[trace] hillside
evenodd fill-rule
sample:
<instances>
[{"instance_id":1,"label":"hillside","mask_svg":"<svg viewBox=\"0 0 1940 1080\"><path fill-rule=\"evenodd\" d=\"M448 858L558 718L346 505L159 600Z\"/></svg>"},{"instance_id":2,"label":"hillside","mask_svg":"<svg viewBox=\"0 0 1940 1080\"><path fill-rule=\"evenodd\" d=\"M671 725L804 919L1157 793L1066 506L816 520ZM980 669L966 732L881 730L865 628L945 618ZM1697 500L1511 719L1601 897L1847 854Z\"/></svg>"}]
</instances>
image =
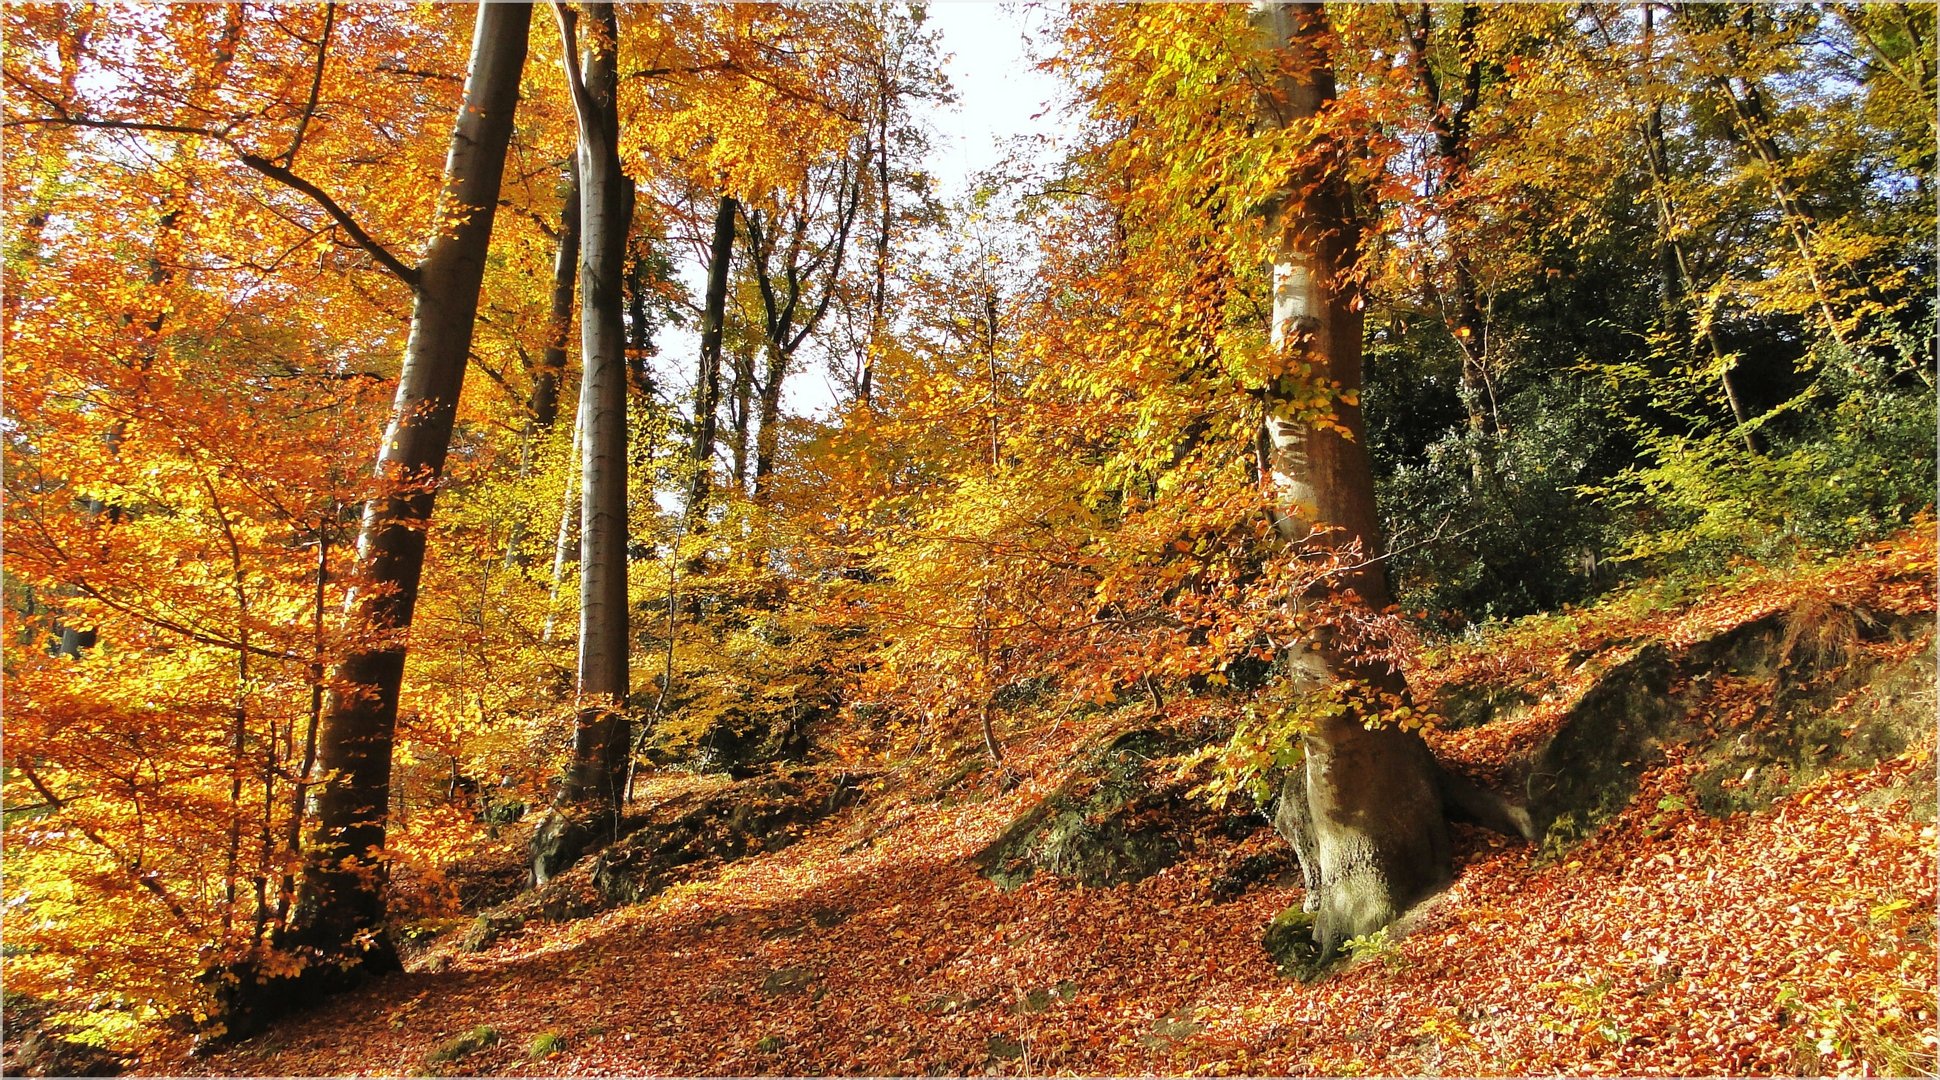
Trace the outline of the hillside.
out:
<instances>
[{"instance_id":1,"label":"hillside","mask_svg":"<svg viewBox=\"0 0 1940 1080\"><path fill-rule=\"evenodd\" d=\"M529 921L478 953L463 949L464 921L415 956L410 970L205 1058L151 1057L147 1071L222 1074L1024 1074L1902 1073L1933 1068L1934 971L1933 540L1926 530L1822 569L1780 580L1763 575L1649 611L1635 597L1558 619L1530 621L1447 655L1417 677L1447 699L1521 687L1534 700L1436 738L1445 752L1479 765L1529 758L1643 649L1667 650L1691 709L1642 761L1632 796L1597 827L1552 824L1546 844L1522 847L1472 829L1459 832L1457 883L1343 970L1306 984L1278 976L1261 931L1300 895L1281 840L1257 817L1173 803L1164 824L1183 847L1179 860L1136 883L1086 888L1041 873L1008 893L980 875L974 858L1012 821L1064 782L1081 749L1151 721L1134 707L1012 736L1013 789L985 770L938 790L913 769L872 780L860 800L810 828L791 847L712 867L646 901L563 922ZM670 776L651 785L646 804L730 785ZM1704 644L1777 626L1769 646L1704 657Z\"/></svg>"},{"instance_id":2,"label":"hillside","mask_svg":"<svg viewBox=\"0 0 1940 1080\"><path fill-rule=\"evenodd\" d=\"M1934 987L1937 173L1940 5L1859 2L1545 3L824 2L126 3L21 0L0 9L0 1067L10 1074L1227 1074L1936 1071Z\"/></svg>"}]
</instances>

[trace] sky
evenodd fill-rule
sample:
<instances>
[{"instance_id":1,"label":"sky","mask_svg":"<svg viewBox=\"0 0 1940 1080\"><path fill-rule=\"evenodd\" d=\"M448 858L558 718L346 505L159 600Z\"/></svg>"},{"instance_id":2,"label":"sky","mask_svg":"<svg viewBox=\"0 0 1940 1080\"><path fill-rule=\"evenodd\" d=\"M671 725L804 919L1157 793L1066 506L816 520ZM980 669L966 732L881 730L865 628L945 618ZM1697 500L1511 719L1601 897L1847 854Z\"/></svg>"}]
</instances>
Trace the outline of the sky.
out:
<instances>
[{"instance_id":1,"label":"sky","mask_svg":"<svg viewBox=\"0 0 1940 1080\"><path fill-rule=\"evenodd\" d=\"M1042 9L1028 9L1019 3L984 0L933 0L927 22L941 33L941 51L947 55L945 70L958 95L956 105L932 109L926 118L937 133L929 168L943 182L946 199L963 194L968 176L997 163L1007 140L1045 130L1051 117L1036 118L1056 96L1057 80L1034 69L1033 42L1042 42L1049 32L1050 13Z\"/></svg>"},{"instance_id":2,"label":"sky","mask_svg":"<svg viewBox=\"0 0 1940 1080\"><path fill-rule=\"evenodd\" d=\"M940 34L939 52L956 96L955 103L926 105L917 114L931 130L932 144L925 167L938 182L938 195L947 206L969 194L975 174L1000 162L1010 141L1049 129L1053 116L1038 117L1057 96L1058 80L1035 69L1033 50L1042 51L1053 20L1051 12L1009 0L930 0L926 24ZM837 402L837 391L829 375L811 360L789 376L784 392L784 409L799 416L823 415ZM670 351L679 350L682 336L670 332L664 346Z\"/></svg>"}]
</instances>

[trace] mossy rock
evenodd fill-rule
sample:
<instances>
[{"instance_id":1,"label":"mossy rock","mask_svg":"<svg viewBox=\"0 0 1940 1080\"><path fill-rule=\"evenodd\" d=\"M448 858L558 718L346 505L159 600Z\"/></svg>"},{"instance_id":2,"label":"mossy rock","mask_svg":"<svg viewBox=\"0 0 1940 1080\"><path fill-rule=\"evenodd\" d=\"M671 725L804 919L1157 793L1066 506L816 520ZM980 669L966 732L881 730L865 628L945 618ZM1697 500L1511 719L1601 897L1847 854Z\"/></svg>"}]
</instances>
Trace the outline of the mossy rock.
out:
<instances>
[{"instance_id":1,"label":"mossy rock","mask_svg":"<svg viewBox=\"0 0 1940 1080\"><path fill-rule=\"evenodd\" d=\"M1669 695L1673 669L1667 649L1653 643L1611 669L1578 700L1530 767L1527 807L1538 836L1547 848L1575 841L1630 804L1644 770L1658 758L1660 738L1682 711Z\"/></svg>"},{"instance_id":2,"label":"mossy rock","mask_svg":"<svg viewBox=\"0 0 1940 1080\"><path fill-rule=\"evenodd\" d=\"M1298 904L1285 908L1269 922L1262 936L1262 948L1274 959L1280 975L1307 981L1320 971L1321 950L1314 936L1314 915Z\"/></svg>"},{"instance_id":3,"label":"mossy rock","mask_svg":"<svg viewBox=\"0 0 1940 1080\"><path fill-rule=\"evenodd\" d=\"M1699 756L1706 767L1690 780L1699 808L1715 816L1762 809L1831 770L1868 768L1899 754L1932 726L1935 709L1935 659L1932 645L1911 658L1886 664L1857 661L1820 680L1822 658L1812 655L1785 659L1775 671L1773 699L1769 713L1745 730L1707 746Z\"/></svg>"},{"instance_id":4,"label":"mossy rock","mask_svg":"<svg viewBox=\"0 0 1940 1080\"><path fill-rule=\"evenodd\" d=\"M521 915L502 915L480 914L459 943L459 947L470 952L482 952L491 947L504 937L523 929L526 920Z\"/></svg>"},{"instance_id":5,"label":"mossy rock","mask_svg":"<svg viewBox=\"0 0 1940 1080\"><path fill-rule=\"evenodd\" d=\"M1267 882L1280 879L1297 872L1292 851L1288 848L1282 847L1247 855L1219 872L1209 883L1210 896L1214 903L1227 903L1238 899L1254 887Z\"/></svg>"},{"instance_id":6,"label":"mossy rock","mask_svg":"<svg viewBox=\"0 0 1940 1080\"><path fill-rule=\"evenodd\" d=\"M1018 1040L1004 1035L992 1035L987 1037L986 1043L987 1057L993 1061L1015 1061L1023 1058L1025 1054L1024 1045Z\"/></svg>"},{"instance_id":7,"label":"mossy rock","mask_svg":"<svg viewBox=\"0 0 1940 1080\"><path fill-rule=\"evenodd\" d=\"M772 996L781 996L799 992L809 987L818 977L806 968L790 967L774 971L765 978L761 986L762 991Z\"/></svg>"},{"instance_id":8,"label":"mossy rock","mask_svg":"<svg viewBox=\"0 0 1940 1080\"><path fill-rule=\"evenodd\" d=\"M1442 717L1441 725L1444 729L1456 730L1481 726L1534 703L1535 697L1526 687L1519 685L1504 686L1482 683L1471 685L1453 685L1444 689L1434 704L1435 711Z\"/></svg>"},{"instance_id":9,"label":"mossy rock","mask_svg":"<svg viewBox=\"0 0 1940 1080\"><path fill-rule=\"evenodd\" d=\"M1181 740L1169 733L1148 729L1122 734L1087 755L1068 781L1017 820L975 858L982 874L1005 889L1016 888L1042 871L1093 888L1139 881L1176 862L1182 846L1165 819L1180 808L1181 800L1154 773L1151 762L1182 750Z\"/></svg>"},{"instance_id":10,"label":"mossy rock","mask_svg":"<svg viewBox=\"0 0 1940 1080\"><path fill-rule=\"evenodd\" d=\"M569 868L591 847L596 838L595 830L574 816L557 809L548 811L536 827L530 842L531 882L537 886L543 886Z\"/></svg>"},{"instance_id":11,"label":"mossy rock","mask_svg":"<svg viewBox=\"0 0 1940 1080\"><path fill-rule=\"evenodd\" d=\"M1720 630L1673 653L1662 644L1649 644L1605 673L1570 709L1556 731L1528 765L1528 807L1546 855L1557 855L1630 804L1643 772L1662 758L1661 746L1673 743L1689 746L1704 767L1691 781L1699 808L1716 816L1762 808L1832 769L1868 768L1903 751L1933 724L1935 659L1932 642L1910 658L1882 662L1867 646L1909 642L1931 633L1931 617L1882 615L1808 599L1793 608ZM1751 721L1719 733L1704 706L1710 685L1721 677L1741 681L1762 697Z\"/></svg>"},{"instance_id":12,"label":"mossy rock","mask_svg":"<svg viewBox=\"0 0 1940 1080\"><path fill-rule=\"evenodd\" d=\"M694 868L779 850L792 844L813 824L858 800L869 774L794 768L735 783L722 790L657 808L651 817L626 821L624 836L546 883L535 894L507 906L543 919L560 920L579 918L601 910L642 902L654 896Z\"/></svg>"},{"instance_id":13,"label":"mossy rock","mask_svg":"<svg viewBox=\"0 0 1940 1080\"><path fill-rule=\"evenodd\" d=\"M488 1025L480 1025L443 1043L429 1056L428 1063L435 1064L455 1062L471 1054L497 1043L500 1037L496 1029Z\"/></svg>"}]
</instances>

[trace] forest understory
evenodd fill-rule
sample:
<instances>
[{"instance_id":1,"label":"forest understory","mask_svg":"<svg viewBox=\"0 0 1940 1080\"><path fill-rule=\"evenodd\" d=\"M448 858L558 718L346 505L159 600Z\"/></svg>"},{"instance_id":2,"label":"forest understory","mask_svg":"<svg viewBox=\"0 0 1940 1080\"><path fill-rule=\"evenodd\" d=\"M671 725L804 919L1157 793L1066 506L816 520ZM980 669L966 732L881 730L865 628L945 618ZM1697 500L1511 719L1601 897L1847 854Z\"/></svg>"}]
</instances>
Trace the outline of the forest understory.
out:
<instances>
[{"instance_id":1,"label":"forest understory","mask_svg":"<svg viewBox=\"0 0 1940 1080\"><path fill-rule=\"evenodd\" d=\"M1581 718L1581 705L1646 649L1670 649L1677 696L1690 710L1651 738L1630 792L1549 829L1542 845L1524 846L1474 828L1457 830L1457 882L1340 967L1308 983L1278 974L1261 935L1301 894L1285 843L1259 814L1177 799L1144 824L1178 840L1179 858L1135 882L1092 888L1046 872L1007 892L979 872L979 857L1009 824L1065 782L1085 749L1156 722L1144 703L1005 731L1011 780L980 761L974 740L953 749L969 767L939 787L935 763L891 769L865 782L862 797L779 850L700 864L650 899L577 918L516 920L480 951L470 915L427 921L408 969L241 1043L192 1059L180 1042L147 1058L141 1071L247 1075L984 1074L1099 1075L1906 1074L1932 1071L1935 1051L1933 535L1929 528L1788 581L1762 577L1675 604L1619 603L1511 627L1494 640L1456 649L1416 676L1445 702L1529 688L1534 696L1431 739L1448 758L1497 779L1516 772ZM751 782L669 772L646 783L634 808L646 816ZM1185 732L1206 703L1182 703L1163 722ZM524 856L518 830L507 830L498 856L514 867Z\"/></svg>"}]
</instances>

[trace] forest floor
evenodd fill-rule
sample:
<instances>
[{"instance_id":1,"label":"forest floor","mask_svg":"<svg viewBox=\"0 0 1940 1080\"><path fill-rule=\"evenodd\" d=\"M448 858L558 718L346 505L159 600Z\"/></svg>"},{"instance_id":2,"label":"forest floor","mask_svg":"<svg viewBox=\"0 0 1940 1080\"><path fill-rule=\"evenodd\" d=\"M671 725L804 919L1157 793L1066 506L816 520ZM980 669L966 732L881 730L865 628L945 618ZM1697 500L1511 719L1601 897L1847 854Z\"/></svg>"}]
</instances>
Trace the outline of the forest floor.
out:
<instances>
[{"instance_id":1,"label":"forest floor","mask_svg":"<svg viewBox=\"0 0 1940 1080\"><path fill-rule=\"evenodd\" d=\"M1264 924L1301 896L1284 876L1230 898L1214 884L1239 861L1283 843L1270 831L1202 831L1173 865L1133 885L1078 889L1043 874L1007 893L979 875L972 857L1064 778L1078 750L1128 722L1111 713L1011 736L1008 764L1022 781L1008 791L994 773L968 779L954 798L892 778L785 849L732 862L641 903L566 922L533 922L479 953L435 947L397 974L207 1057L152 1056L145 1072L284 1075L937 1074L1803 1074L1932 1071L1935 1047L1935 815L1933 734L1868 769L1828 771L1757 811L1712 817L1694 808L1697 757L1672 748L1644 774L1631 805L1576 845L1541 849L1458 828L1458 877L1402 937L1310 985L1280 977L1260 946ZM1931 529L1805 576L1752 581L1658 608L1613 606L1518 633L1565 689L1584 652L1751 618L1812 592L1889 604L1911 615L1934 610ZM1448 733L1443 751L1477 758L1539 735L1541 703L1504 729ZM1443 660L1447 667L1503 662L1502 642ZM670 776L647 799L695 784Z\"/></svg>"}]
</instances>

